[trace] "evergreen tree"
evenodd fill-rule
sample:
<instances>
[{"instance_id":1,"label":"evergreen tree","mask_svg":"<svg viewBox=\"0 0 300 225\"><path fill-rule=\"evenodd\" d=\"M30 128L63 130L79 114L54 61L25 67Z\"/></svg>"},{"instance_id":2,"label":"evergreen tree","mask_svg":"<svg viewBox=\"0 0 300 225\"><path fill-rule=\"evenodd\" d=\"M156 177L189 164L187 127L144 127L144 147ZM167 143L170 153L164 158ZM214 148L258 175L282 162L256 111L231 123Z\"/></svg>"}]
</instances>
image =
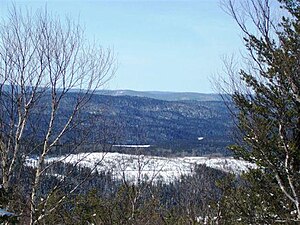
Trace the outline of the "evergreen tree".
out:
<instances>
[{"instance_id":1,"label":"evergreen tree","mask_svg":"<svg viewBox=\"0 0 300 225\"><path fill-rule=\"evenodd\" d=\"M237 109L238 128L242 137L238 143L231 148L238 157L256 164L257 168L244 177L244 183L227 196L225 208L242 213L234 215L236 224L273 224L278 222L292 224L300 222L300 132L300 19L300 0L279 0L284 15L277 27L272 19L271 8L269 1L250 0L244 8L249 11L243 15L248 15L257 29L254 33L247 28L247 22L231 0L227 5L229 11L245 34L244 40L249 56L250 69L243 69L239 71L240 81L231 85L233 89L230 94Z\"/></svg>"}]
</instances>

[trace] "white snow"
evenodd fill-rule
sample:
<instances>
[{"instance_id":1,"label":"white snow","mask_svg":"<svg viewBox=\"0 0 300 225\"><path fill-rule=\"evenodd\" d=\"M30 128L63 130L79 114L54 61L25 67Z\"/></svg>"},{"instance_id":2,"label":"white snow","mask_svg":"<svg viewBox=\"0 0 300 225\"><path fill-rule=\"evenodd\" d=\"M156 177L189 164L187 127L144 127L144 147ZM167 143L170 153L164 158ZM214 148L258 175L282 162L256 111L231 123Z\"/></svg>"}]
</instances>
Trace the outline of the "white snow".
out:
<instances>
[{"instance_id":1,"label":"white snow","mask_svg":"<svg viewBox=\"0 0 300 225\"><path fill-rule=\"evenodd\" d=\"M72 154L68 156L53 157L46 159L46 162L60 161L73 164L77 163L78 166L93 168L95 168L99 171L104 171L111 172L115 179L124 179L133 182L137 182L140 180L156 181L160 180L168 183L177 179L182 175L192 174L194 171L195 165L200 164L204 164L209 167L232 173L239 174L246 171L250 168L254 168L255 166L245 161L235 159L231 157L163 157L153 156L135 155L105 152L99 152L97 153L88 153ZM27 165L35 167L37 160L36 158L27 158Z\"/></svg>"}]
</instances>

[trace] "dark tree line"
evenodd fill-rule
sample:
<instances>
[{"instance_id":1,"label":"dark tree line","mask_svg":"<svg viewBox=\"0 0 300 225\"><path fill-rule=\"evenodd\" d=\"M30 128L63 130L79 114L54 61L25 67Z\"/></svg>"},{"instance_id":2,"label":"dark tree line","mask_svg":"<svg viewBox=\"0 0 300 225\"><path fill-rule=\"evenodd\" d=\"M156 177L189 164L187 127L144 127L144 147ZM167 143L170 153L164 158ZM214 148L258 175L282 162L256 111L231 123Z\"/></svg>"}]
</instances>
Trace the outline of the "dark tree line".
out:
<instances>
[{"instance_id":1,"label":"dark tree line","mask_svg":"<svg viewBox=\"0 0 300 225\"><path fill-rule=\"evenodd\" d=\"M223 191L215 182L227 177L227 173L201 165L196 167L194 175L183 175L180 178L169 183L162 182L154 183L147 181L141 181L137 184L119 180L114 180L109 173L93 173L90 180L81 186L83 187L72 195L59 207L52 214L45 218L44 223L49 224L85 224L89 223L110 225L108 224L203 224L205 220L214 223L218 222L219 209L216 203L220 201ZM58 189L52 200L54 205L57 198L69 191L68 186ZM87 168L78 168L77 172L71 174L77 174L85 178L87 173L92 172ZM67 165L61 165L66 168L57 168L57 172L67 169ZM47 179L46 184L52 186L51 179ZM74 169L72 166L68 169Z\"/></svg>"}]
</instances>

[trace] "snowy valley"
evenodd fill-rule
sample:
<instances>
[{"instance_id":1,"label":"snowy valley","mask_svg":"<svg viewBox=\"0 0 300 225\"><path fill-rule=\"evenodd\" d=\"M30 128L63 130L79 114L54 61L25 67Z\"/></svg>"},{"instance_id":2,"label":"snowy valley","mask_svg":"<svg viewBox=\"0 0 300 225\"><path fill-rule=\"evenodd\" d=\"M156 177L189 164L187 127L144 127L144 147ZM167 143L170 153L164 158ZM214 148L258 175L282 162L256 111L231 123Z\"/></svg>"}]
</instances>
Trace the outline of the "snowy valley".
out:
<instances>
[{"instance_id":1,"label":"snowy valley","mask_svg":"<svg viewBox=\"0 0 300 225\"><path fill-rule=\"evenodd\" d=\"M101 172L105 171L111 173L113 177L118 180L124 180L136 183L141 180L153 182L161 181L167 183L171 182L179 178L183 175L192 175L196 165L205 165L208 167L231 173L238 174L248 171L249 168L254 168L255 166L247 162L229 157L164 157L116 153L108 152L99 152L97 153L88 153L72 154L64 156L51 157L46 160L46 163L50 163L61 162L75 165L81 167L87 167ZM28 158L26 164L34 168L38 160L35 158Z\"/></svg>"}]
</instances>

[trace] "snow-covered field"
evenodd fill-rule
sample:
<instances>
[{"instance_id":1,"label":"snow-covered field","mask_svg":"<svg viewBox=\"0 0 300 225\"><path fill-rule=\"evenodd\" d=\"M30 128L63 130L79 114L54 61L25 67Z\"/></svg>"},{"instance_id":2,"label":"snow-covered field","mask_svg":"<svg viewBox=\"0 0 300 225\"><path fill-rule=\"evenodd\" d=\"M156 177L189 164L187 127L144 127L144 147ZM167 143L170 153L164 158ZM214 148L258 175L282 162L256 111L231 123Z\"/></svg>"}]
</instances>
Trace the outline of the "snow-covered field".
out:
<instances>
[{"instance_id":1,"label":"snow-covered field","mask_svg":"<svg viewBox=\"0 0 300 225\"><path fill-rule=\"evenodd\" d=\"M67 156L53 157L46 160L48 162L59 161L73 164L78 163L77 165L84 167L95 168L99 171L110 171L115 178L135 182L140 179L147 179L153 181L163 180L165 182L170 182L184 174L192 174L196 164L204 164L209 167L232 173L238 174L249 169L254 167L254 165L244 161L226 157L159 157L155 156L133 155L117 153L106 153L100 152L98 153L88 153L74 154ZM29 158L26 165L35 166L37 159Z\"/></svg>"}]
</instances>

